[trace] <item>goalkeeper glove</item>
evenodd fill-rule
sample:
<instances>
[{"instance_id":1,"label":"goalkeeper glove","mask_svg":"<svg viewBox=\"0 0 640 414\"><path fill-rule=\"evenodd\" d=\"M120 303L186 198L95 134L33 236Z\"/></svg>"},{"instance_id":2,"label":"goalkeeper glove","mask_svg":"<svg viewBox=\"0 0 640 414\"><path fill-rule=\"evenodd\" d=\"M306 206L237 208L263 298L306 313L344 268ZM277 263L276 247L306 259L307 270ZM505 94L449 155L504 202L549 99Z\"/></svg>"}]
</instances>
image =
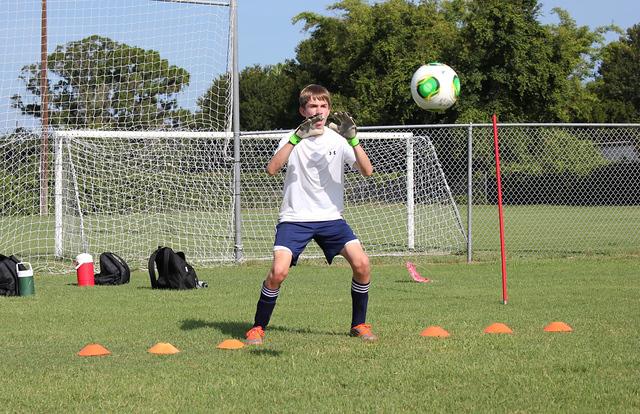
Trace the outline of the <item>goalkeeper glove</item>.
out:
<instances>
[{"instance_id":1,"label":"goalkeeper glove","mask_svg":"<svg viewBox=\"0 0 640 414\"><path fill-rule=\"evenodd\" d=\"M353 119L347 112L337 112L332 114L332 118L339 123L337 124L333 122L329 123L329 128L333 130L345 138L349 144L353 147L357 146L359 144L359 140L357 137L357 128Z\"/></svg>"},{"instance_id":2,"label":"goalkeeper glove","mask_svg":"<svg viewBox=\"0 0 640 414\"><path fill-rule=\"evenodd\" d=\"M315 123L319 122L324 118L322 114L318 114L313 117L305 119L291 136L289 139L289 142L294 145L298 144L301 140L309 137L319 135L323 133L323 127L317 128L314 127Z\"/></svg>"}]
</instances>

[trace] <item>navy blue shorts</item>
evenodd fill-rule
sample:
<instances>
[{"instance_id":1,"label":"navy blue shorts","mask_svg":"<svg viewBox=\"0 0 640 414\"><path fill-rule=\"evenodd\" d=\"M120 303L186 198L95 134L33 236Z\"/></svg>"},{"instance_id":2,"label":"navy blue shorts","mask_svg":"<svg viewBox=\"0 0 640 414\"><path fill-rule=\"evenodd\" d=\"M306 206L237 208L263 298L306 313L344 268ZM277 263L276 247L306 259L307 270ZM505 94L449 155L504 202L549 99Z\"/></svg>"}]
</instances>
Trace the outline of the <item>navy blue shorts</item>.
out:
<instances>
[{"instance_id":1,"label":"navy blue shorts","mask_svg":"<svg viewBox=\"0 0 640 414\"><path fill-rule=\"evenodd\" d=\"M328 263L331 264L334 257L339 254L347 243L358 240L351 228L343 218L338 220L311 222L281 222L276 227L274 250L285 248L291 251L293 257L290 266L295 266L300 255L312 239L317 243L322 250Z\"/></svg>"}]
</instances>

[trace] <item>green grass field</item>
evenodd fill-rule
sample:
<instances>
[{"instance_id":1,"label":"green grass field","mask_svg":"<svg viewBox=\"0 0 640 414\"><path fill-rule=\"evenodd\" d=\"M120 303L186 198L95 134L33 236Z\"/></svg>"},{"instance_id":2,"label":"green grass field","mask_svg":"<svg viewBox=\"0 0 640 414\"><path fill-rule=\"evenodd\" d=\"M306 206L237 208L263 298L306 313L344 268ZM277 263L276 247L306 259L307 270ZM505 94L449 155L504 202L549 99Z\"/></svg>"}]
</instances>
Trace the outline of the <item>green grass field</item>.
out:
<instances>
[{"instance_id":1,"label":"green grass field","mask_svg":"<svg viewBox=\"0 0 640 414\"><path fill-rule=\"evenodd\" d=\"M499 263L435 263L425 258L414 258L420 272L434 281L430 285L411 282L401 259L373 259L374 275L370 298L369 319L381 339L371 345L346 335L350 318L349 270L342 261L332 266L302 262L284 284L264 346L230 351L216 350L216 345L226 338L241 338L251 322L260 285L266 271L267 263L197 270L201 279L209 281L209 289L186 291L152 291L146 274L136 271L129 286L82 288L75 286L75 276L36 276L36 296L0 299L2 322L0 374L4 382L0 398L0 411L7 412L499 412L640 412L640 285L638 256L583 257L576 259L523 259L509 263L509 304L502 305ZM75 354L86 344L98 342L113 352L107 357L80 357ZM146 350L158 342L169 342L182 351L170 356L151 355ZM446 339L425 338L418 335L428 325L440 325L452 334ZM515 331L512 335L485 335L482 329L494 322L504 322ZM572 325L573 333L547 333L542 330L549 322L560 320Z\"/></svg>"}]
</instances>

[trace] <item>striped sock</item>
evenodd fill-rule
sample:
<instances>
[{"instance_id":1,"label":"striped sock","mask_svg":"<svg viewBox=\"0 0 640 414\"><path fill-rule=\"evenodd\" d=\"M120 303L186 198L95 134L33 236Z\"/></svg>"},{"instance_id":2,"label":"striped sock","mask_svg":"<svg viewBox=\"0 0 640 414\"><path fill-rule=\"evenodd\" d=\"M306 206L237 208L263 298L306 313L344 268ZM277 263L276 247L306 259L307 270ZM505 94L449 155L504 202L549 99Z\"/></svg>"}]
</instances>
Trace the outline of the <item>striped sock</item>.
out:
<instances>
[{"instance_id":1,"label":"striped sock","mask_svg":"<svg viewBox=\"0 0 640 414\"><path fill-rule=\"evenodd\" d=\"M256 314L254 320L254 326L260 326L264 329L268 324L276 303L279 293L280 289L270 289L266 287L264 283L263 283L261 291L260 298L257 304Z\"/></svg>"},{"instance_id":2,"label":"striped sock","mask_svg":"<svg viewBox=\"0 0 640 414\"><path fill-rule=\"evenodd\" d=\"M363 323L365 323L368 303L368 292L370 283L365 284L361 284L352 279L351 293L352 301L352 319L351 326L353 327Z\"/></svg>"}]
</instances>

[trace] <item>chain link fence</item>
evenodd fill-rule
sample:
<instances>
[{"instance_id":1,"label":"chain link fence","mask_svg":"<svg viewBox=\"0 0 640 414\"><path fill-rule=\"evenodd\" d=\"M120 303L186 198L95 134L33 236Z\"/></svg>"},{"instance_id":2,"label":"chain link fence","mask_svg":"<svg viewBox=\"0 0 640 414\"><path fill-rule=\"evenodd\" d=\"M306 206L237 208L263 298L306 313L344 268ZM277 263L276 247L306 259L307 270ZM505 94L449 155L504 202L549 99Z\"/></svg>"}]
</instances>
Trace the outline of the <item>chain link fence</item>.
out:
<instances>
[{"instance_id":1,"label":"chain link fence","mask_svg":"<svg viewBox=\"0 0 640 414\"><path fill-rule=\"evenodd\" d=\"M637 254L640 250L640 124L499 124L498 129L500 153L506 251L511 256L558 257L589 254ZM433 143L466 232L466 252L469 260L492 258L500 254L499 227L493 129L491 124L362 128L363 132L392 131L427 137Z\"/></svg>"},{"instance_id":2,"label":"chain link fence","mask_svg":"<svg viewBox=\"0 0 640 414\"><path fill-rule=\"evenodd\" d=\"M187 252L193 263L203 266L236 262L238 250L243 260L268 260L271 256L274 232L282 196L283 173L268 177L264 168L286 131L243 132L240 137L240 225L236 228L234 160L230 152L233 143L231 134L137 131L128 132L86 131L55 134L58 151L50 154L47 213L40 211L39 135L25 132L0 142L0 156L6 161L0 169L0 231L0 251L9 252L37 264L39 269L56 270L82 250L97 256L103 251L115 251L136 267L144 267L151 250L161 243ZM366 177L345 168L345 216L371 256L447 255L462 260L495 260L501 254L492 124L466 125L363 127L358 134L374 165L374 176ZM561 257L585 255L638 255L640 251L640 125L502 124L499 129L506 251L510 257ZM322 252L312 243L304 258L322 258Z\"/></svg>"}]
</instances>

